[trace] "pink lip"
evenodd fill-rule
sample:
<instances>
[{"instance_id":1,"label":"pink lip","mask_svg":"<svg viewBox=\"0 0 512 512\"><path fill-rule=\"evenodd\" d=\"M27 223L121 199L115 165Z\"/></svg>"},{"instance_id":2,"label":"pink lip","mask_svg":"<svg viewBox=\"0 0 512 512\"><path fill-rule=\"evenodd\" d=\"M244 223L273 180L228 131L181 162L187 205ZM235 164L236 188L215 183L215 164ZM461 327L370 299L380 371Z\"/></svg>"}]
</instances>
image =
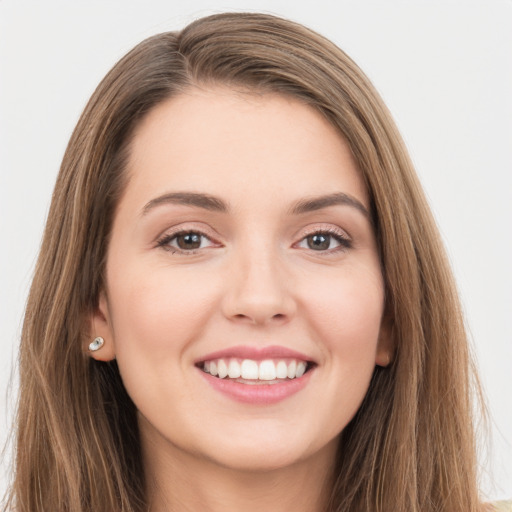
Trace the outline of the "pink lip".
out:
<instances>
[{"instance_id":1,"label":"pink lip","mask_svg":"<svg viewBox=\"0 0 512 512\"><path fill-rule=\"evenodd\" d=\"M202 377L213 389L236 401L251 404L270 405L286 399L303 389L309 381L315 367L310 368L304 375L298 378L287 380L272 384L246 384L230 379L222 379L211 375L203 371L200 367L201 362L224 358L231 358L248 359L259 361L266 359L297 359L302 361L315 363L310 357L297 351L281 346L253 347L249 346L235 346L225 349L210 353L196 360L195 364Z\"/></svg>"},{"instance_id":2,"label":"pink lip","mask_svg":"<svg viewBox=\"0 0 512 512\"><path fill-rule=\"evenodd\" d=\"M301 377L273 384L260 384L252 385L240 383L234 380L218 378L206 373L198 368L197 370L211 387L217 391L234 400L239 402L257 405L270 405L281 401L297 393L305 387L309 381L314 369L308 371Z\"/></svg>"},{"instance_id":3,"label":"pink lip","mask_svg":"<svg viewBox=\"0 0 512 512\"><path fill-rule=\"evenodd\" d=\"M300 360L314 362L311 358L306 355L296 351L280 346L255 347L245 346L235 346L233 347L218 351L208 354L196 360L195 364L206 361L223 358L232 358L249 359L259 361L266 359L285 359L287 358Z\"/></svg>"}]
</instances>

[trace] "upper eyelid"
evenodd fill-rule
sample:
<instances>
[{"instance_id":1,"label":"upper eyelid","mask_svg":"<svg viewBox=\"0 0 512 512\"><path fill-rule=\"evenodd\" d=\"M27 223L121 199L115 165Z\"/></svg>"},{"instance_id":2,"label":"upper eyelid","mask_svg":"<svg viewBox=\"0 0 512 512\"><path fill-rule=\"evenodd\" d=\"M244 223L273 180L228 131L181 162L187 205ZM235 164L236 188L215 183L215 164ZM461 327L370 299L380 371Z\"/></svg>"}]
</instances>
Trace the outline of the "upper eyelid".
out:
<instances>
[{"instance_id":1,"label":"upper eyelid","mask_svg":"<svg viewBox=\"0 0 512 512\"><path fill-rule=\"evenodd\" d=\"M209 229L203 225L199 227L192 225L197 223L184 222L174 226L166 229L162 231L155 237L155 241L157 242L165 238L171 238L184 233L197 233L208 238L213 241L215 241L220 237L214 233L212 229Z\"/></svg>"},{"instance_id":2,"label":"upper eyelid","mask_svg":"<svg viewBox=\"0 0 512 512\"><path fill-rule=\"evenodd\" d=\"M344 229L333 227L317 227L306 231L305 236L308 236L309 234L322 233L337 233L348 238L349 236Z\"/></svg>"},{"instance_id":3,"label":"upper eyelid","mask_svg":"<svg viewBox=\"0 0 512 512\"><path fill-rule=\"evenodd\" d=\"M323 233L334 234L339 236L347 240L352 240L351 235L344 229L338 226L330 225L316 225L309 228L305 228L303 232L299 236L300 236L299 241L306 237L316 233Z\"/></svg>"}]
</instances>

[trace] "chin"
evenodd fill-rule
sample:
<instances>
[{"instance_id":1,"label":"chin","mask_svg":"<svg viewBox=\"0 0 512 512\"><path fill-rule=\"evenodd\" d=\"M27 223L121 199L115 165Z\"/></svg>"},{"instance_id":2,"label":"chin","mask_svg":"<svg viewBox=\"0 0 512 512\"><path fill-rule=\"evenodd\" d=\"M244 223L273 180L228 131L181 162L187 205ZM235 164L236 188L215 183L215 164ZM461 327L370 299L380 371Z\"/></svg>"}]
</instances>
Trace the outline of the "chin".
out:
<instances>
[{"instance_id":1,"label":"chin","mask_svg":"<svg viewBox=\"0 0 512 512\"><path fill-rule=\"evenodd\" d=\"M239 472L270 472L280 470L287 467L292 467L308 458L307 455L293 451L282 450L277 447L253 447L250 449L243 449L237 452L233 452L213 455L210 461L219 466Z\"/></svg>"},{"instance_id":2,"label":"chin","mask_svg":"<svg viewBox=\"0 0 512 512\"><path fill-rule=\"evenodd\" d=\"M204 450L208 458L213 462L228 469L244 472L267 472L281 469L304 463L313 458L320 457L334 458L338 439L327 440L326 444L320 444L316 439L314 444L305 438L290 436L290 432L276 432L274 436L268 431L260 435L250 435L234 437L226 436L213 450L211 445ZM229 442L230 439L237 442Z\"/></svg>"}]
</instances>

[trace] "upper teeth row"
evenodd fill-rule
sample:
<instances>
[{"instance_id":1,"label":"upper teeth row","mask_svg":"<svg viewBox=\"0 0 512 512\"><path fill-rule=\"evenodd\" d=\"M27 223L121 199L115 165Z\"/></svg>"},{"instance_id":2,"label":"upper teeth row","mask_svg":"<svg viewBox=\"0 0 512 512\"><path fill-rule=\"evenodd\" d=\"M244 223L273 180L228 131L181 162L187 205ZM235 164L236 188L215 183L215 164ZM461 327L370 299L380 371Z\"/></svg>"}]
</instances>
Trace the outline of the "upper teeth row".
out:
<instances>
[{"instance_id":1,"label":"upper teeth row","mask_svg":"<svg viewBox=\"0 0 512 512\"><path fill-rule=\"evenodd\" d=\"M221 378L229 377L234 379L238 378L254 380L266 380L283 379L287 378L291 379L300 377L305 373L307 365L305 361L290 360L286 361L282 360L277 361L271 360L258 361L247 359L241 361L236 359L218 359L204 362L203 370L213 376L217 376Z\"/></svg>"}]
</instances>

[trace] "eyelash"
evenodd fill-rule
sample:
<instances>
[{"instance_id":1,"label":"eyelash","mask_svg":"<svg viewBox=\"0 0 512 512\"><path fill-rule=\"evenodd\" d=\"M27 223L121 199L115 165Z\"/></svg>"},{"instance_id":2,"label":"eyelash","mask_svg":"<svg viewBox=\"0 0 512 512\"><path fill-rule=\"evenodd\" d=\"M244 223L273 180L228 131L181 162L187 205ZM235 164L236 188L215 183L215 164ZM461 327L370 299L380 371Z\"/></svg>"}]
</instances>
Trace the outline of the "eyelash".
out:
<instances>
[{"instance_id":1,"label":"eyelash","mask_svg":"<svg viewBox=\"0 0 512 512\"><path fill-rule=\"evenodd\" d=\"M338 230L333 228L329 228L325 229L320 229L314 230L306 234L299 242L300 243L304 241L309 237L316 235L325 235L332 238L339 243L338 247L321 251L314 251L313 249L309 249L314 252L318 252L327 255L345 251L352 248L352 241L344 234Z\"/></svg>"},{"instance_id":2,"label":"eyelash","mask_svg":"<svg viewBox=\"0 0 512 512\"><path fill-rule=\"evenodd\" d=\"M170 245L172 241L183 235L196 235L202 238L205 238L214 244L210 236L198 230L189 229L187 230L181 230L173 233L167 234L157 240L157 247L159 247L174 254L185 255L192 255L197 254L200 250L205 249L200 247L196 249L187 250L174 247ZM333 238L340 246L331 249L315 251L314 249L308 249L314 252L322 253L326 255L345 251L352 248L352 243L350 239L339 231L330 227L329 229L319 229L311 231L301 238L299 242L293 245L295 246L304 241L309 237L316 235L324 235Z\"/></svg>"},{"instance_id":3,"label":"eyelash","mask_svg":"<svg viewBox=\"0 0 512 512\"><path fill-rule=\"evenodd\" d=\"M199 247L198 249L187 250L182 249L169 245L172 241L183 235L197 235L202 238L205 238L211 242L212 241L211 237L202 232L198 230L190 229L186 229L165 235L157 241L157 246L174 254L183 255L191 255L195 254L203 248Z\"/></svg>"}]
</instances>

